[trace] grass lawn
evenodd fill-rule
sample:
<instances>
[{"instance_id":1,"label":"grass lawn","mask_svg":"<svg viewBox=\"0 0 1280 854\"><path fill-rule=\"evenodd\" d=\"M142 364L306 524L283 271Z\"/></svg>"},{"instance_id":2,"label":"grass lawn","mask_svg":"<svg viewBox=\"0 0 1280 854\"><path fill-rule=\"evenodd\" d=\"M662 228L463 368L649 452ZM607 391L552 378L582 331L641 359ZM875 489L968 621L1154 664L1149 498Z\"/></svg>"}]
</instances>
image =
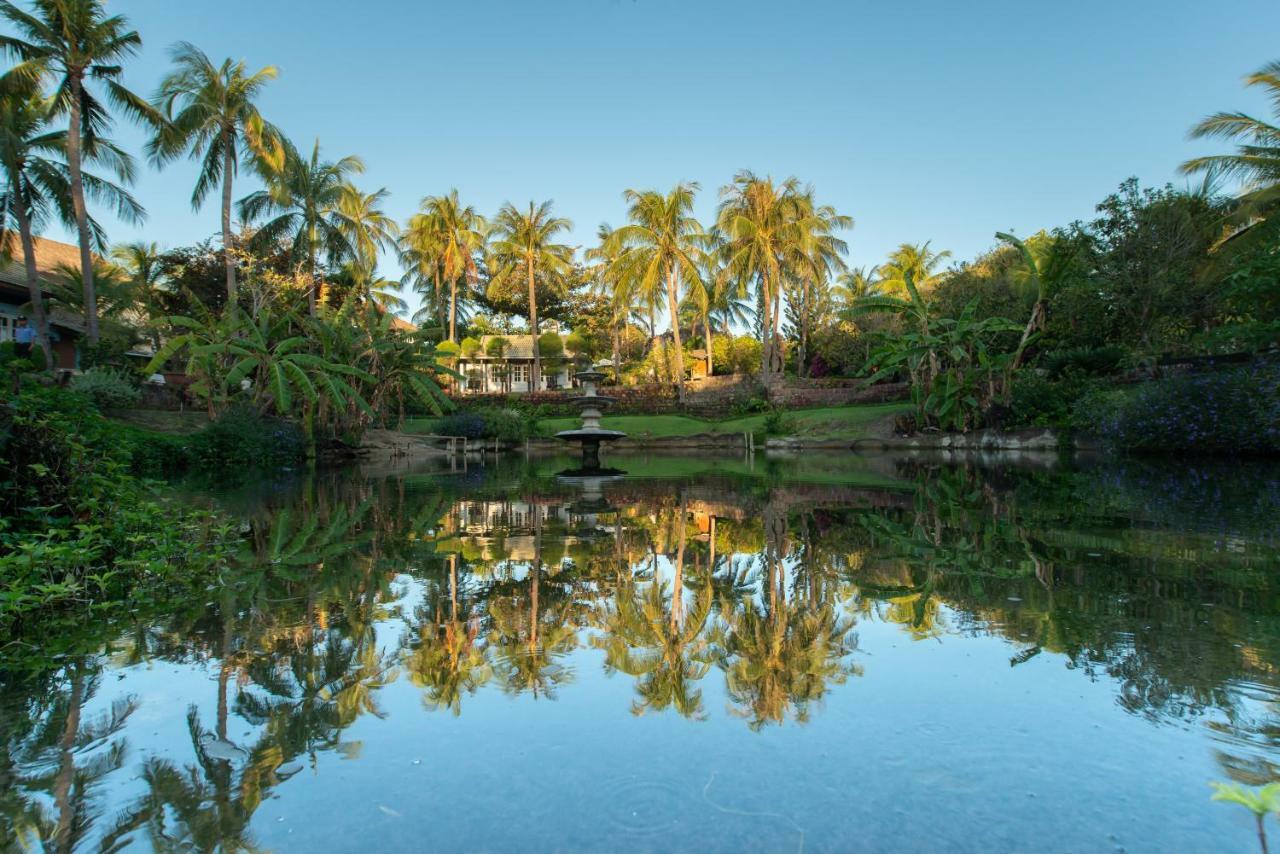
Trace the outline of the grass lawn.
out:
<instances>
[{"instance_id":1,"label":"grass lawn","mask_svg":"<svg viewBox=\"0 0 1280 854\"><path fill-rule=\"evenodd\" d=\"M794 410L784 412L780 435L795 436L818 439L858 439L871 435L876 424L908 410L909 403L890 403ZM678 415L629 415L607 416L602 419L602 427L623 431L637 438L673 438L708 433L742 433L750 431L760 437L764 437L766 413L722 420L707 420ZM538 433L549 437L562 430L573 429L580 425L580 418L545 418L538 423ZM405 432L432 433L436 424L434 418L406 419Z\"/></svg>"}]
</instances>

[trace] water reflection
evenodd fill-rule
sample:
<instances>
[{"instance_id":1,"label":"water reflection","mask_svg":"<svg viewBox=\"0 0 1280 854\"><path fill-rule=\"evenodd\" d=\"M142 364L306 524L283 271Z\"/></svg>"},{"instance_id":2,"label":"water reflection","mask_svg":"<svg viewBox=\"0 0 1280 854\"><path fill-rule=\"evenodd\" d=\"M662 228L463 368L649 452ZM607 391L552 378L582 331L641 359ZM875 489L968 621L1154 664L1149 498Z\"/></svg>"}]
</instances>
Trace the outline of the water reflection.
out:
<instances>
[{"instance_id":1,"label":"water reflection","mask_svg":"<svg viewBox=\"0 0 1280 854\"><path fill-rule=\"evenodd\" d=\"M158 617L110 627L105 649L88 632L81 654L4 677L0 727L0 829L23 848L249 849L283 842L254 815L327 755L359 761L366 741L404 737L365 723L393 718L384 702L403 689L417 694L418 716L468 720L468 706L494 694L546 704L580 691L601 700L591 710L603 730L623 732L616 716L669 716L738 743L751 732L793 727L858 704L868 691L902 691L890 677L933 680L929 647L989 637L1014 671L1050 657L1054 666L1031 675L1065 697L1082 680L1107 686L1117 712L1212 750L1216 775L1255 784L1279 778L1277 699L1280 483L1273 469L1233 470L1129 464L1083 471L1025 472L880 461L871 469L809 479L731 470L706 474L662 462L656 476L581 484L548 478L555 464L519 464L457 475L333 472L215 498L217 506L240 521L245 546L237 567L216 591L197 591ZM161 670L194 691L181 710L151 706L136 693L163 694ZM1219 819L1198 795L1188 803L1139 805ZM625 703L598 687L619 680L630 685ZM882 638L877 651L859 645L867 630Z\"/></svg>"}]
</instances>

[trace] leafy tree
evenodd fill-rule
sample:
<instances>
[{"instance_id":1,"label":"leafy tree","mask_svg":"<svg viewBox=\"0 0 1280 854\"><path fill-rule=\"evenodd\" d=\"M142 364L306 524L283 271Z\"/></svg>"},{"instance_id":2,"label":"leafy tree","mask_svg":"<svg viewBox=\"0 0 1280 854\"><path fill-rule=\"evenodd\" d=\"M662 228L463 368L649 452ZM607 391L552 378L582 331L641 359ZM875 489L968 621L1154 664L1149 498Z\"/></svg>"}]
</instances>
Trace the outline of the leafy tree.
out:
<instances>
[{"instance_id":1,"label":"leafy tree","mask_svg":"<svg viewBox=\"0 0 1280 854\"><path fill-rule=\"evenodd\" d=\"M191 200L193 209L199 209L215 186L221 183L221 223L227 302L236 303L236 262L231 250L233 245L232 214L233 180L240 165L251 159L281 168L283 155L279 132L263 119L255 102L268 82L276 78L278 69L270 65L250 74L243 61L225 60L218 66L200 49L188 42L179 42L170 51L175 68L162 80L154 100L166 119L146 148L151 159L159 165L169 162L185 153L202 162Z\"/></svg>"},{"instance_id":2,"label":"leafy tree","mask_svg":"<svg viewBox=\"0 0 1280 854\"><path fill-rule=\"evenodd\" d=\"M122 151L106 143L102 136L112 123L106 107L86 84L91 80L102 85L111 104L133 118L153 125L160 119L151 105L121 84L122 61L138 51L142 40L122 16L107 16L103 0L32 0L32 12L24 11L8 0L0 0L0 13L20 35L0 35L0 49L27 62L34 62L57 79L52 105L54 115L66 114L69 120L65 144L67 176L80 251L87 339L90 345L97 345L99 335L92 251L104 247L101 231L91 226L85 197L104 197L103 188L82 173L85 159L98 160L123 183L131 182L133 175L132 159ZM145 214L141 206L124 192L115 187L104 199L114 204L119 217L130 223L139 223Z\"/></svg>"}]
</instances>

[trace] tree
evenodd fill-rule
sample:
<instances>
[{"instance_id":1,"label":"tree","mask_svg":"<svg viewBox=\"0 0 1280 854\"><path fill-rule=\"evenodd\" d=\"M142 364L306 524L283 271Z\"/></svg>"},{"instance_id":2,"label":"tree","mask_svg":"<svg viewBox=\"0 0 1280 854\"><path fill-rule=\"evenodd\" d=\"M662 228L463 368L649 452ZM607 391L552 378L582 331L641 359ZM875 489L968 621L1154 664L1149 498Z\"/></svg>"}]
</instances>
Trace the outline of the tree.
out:
<instances>
[{"instance_id":1,"label":"tree","mask_svg":"<svg viewBox=\"0 0 1280 854\"><path fill-rule=\"evenodd\" d=\"M126 276L132 295L134 306L141 318L149 323L164 313L159 299L161 286L165 279L161 252L157 243L138 241L113 247L110 254L113 262ZM160 342L158 330L150 328L150 337L153 347L158 349Z\"/></svg>"},{"instance_id":2,"label":"tree","mask_svg":"<svg viewBox=\"0 0 1280 854\"><path fill-rule=\"evenodd\" d=\"M1235 216L1237 227L1228 237L1234 237L1272 215L1280 196L1280 127L1242 112L1220 112L1209 116L1192 128L1190 135L1194 140L1203 138L1231 140L1237 143L1236 153L1192 158L1181 165L1183 173L1205 173L1210 176L1227 176L1240 179L1243 185L1238 198L1239 206ZM1270 100L1276 120L1280 120L1280 61L1274 61L1245 78L1245 86L1261 88Z\"/></svg>"},{"instance_id":3,"label":"tree","mask_svg":"<svg viewBox=\"0 0 1280 854\"><path fill-rule=\"evenodd\" d=\"M228 58L216 67L207 55L189 42L180 42L170 50L175 69L162 81L154 100L166 119L146 149L154 163L163 164L185 153L202 162L191 200L193 209L199 210L212 188L222 182L221 221L227 300L233 305L236 300L236 261L231 251L233 243L232 216L233 179L239 166L248 158L261 159L280 168L283 155L279 132L262 118L255 102L266 84L278 75L275 66L267 66L250 75L243 61L234 63Z\"/></svg>"},{"instance_id":4,"label":"tree","mask_svg":"<svg viewBox=\"0 0 1280 854\"><path fill-rule=\"evenodd\" d=\"M927 294L939 280L941 263L952 256L949 250L938 252L931 249L931 240L921 244L902 244L890 254L886 262L879 266L878 290L887 295L903 299L909 299L909 290L906 281L909 274L914 287Z\"/></svg>"},{"instance_id":5,"label":"tree","mask_svg":"<svg viewBox=\"0 0 1280 854\"><path fill-rule=\"evenodd\" d=\"M699 186L696 182L680 183L665 195L655 190L640 191L629 188L623 198L629 203L628 214L631 222L611 232L608 239L621 252L615 262L628 272L619 275L620 279L633 279L641 291L656 290L664 284L671 332L674 342L676 380L679 400L684 399L684 366L678 311L681 285L700 282L702 253L707 244L707 234L692 213L694 198Z\"/></svg>"},{"instance_id":6,"label":"tree","mask_svg":"<svg viewBox=\"0 0 1280 854\"><path fill-rule=\"evenodd\" d=\"M431 263L438 303L442 301L439 293L441 279L450 286L448 329L448 340L457 341L458 282L463 276L473 288L478 280L477 255L483 252L485 242L486 222L471 206L462 206L455 188L445 195L425 197L422 201L420 211L410 219L406 233L406 245Z\"/></svg>"},{"instance_id":7,"label":"tree","mask_svg":"<svg viewBox=\"0 0 1280 854\"><path fill-rule=\"evenodd\" d=\"M539 334L536 285L537 275L540 270L555 277L568 273L572 265L572 247L553 242L558 233L572 228L571 220L551 215L552 203L547 201L537 205L531 201L526 214L508 203L501 208L493 223L491 249L496 267L496 278L501 280L523 275L527 283L530 332L536 341ZM541 381L541 354L534 347L534 389Z\"/></svg>"},{"instance_id":8,"label":"tree","mask_svg":"<svg viewBox=\"0 0 1280 854\"><path fill-rule=\"evenodd\" d=\"M781 294L786 270L804 244L807 217L812 216L812 197L793 176L776 185L770 177L760 177L749 171L742 171L720 191L722 200L717 215L717 230L723 234L722 252L729 275L739 283L740 293L748 282L754 281L757 287L762 354L761 370L766 378L782 370L782 357L778 339Z\"/></svg>"},{"instance_id":9,"label":"tree","mask_svg":"<svg viewBox=\"0 0 1280 854\"><path fill-rule=\"evenodd\" d=\"M154 125L160 118L151 105L118 82L123 71L121 61L135 54L142 41L123 16L106 16L104 0L32 0L33 12L24 12L7 0L0 0L0 13L22 36L0 35L0 49L23 60L41 63L57 80L52 104L53 114L69 116L66 155L73 212L80 250L87 338L90 345L97 345L99 337L92 251L103 246L101 231L91 228L85 194L97 195L82 171L85 158L95 158L106 164L122 183L130 183L133 173L132 159L121 150L105 145L100 135L112 124L106 107L85 84L90 79L104 86L110 104L134 118ZM133 224L143 218L143 208L131 200L116 213Z\"/></svg>"},{"instance_id":10,"label":"tree","mask_svg":"<svg viewBox=\"0 0 1280 854\"><path fill-rule=\"evenodd\" d=\"M44 353L46 365L53 366L47 315L36 263L34 236L53 217L70 227L76 223L71 169L65 158L68 132L52 129L48 123L51 102L37 94L34 81L25 86L10 85L0 97L0 166L3 170L3 188L0 197L0 248L11 254L15 230L21 246L27 287L38 344ZM95 199L112 203L118 214L127 219L141 210L129 194L120 187L95 175L81 172L81 181ZM88 152L92 160L105 159L109 165L123 154L107 141L99 138ZM91 219L87 219L87 228L100 239L102 229Z\"/></svg>"},{"instance_id":11,"label":"tree","mask_svg":"<svg viewBox=\"0 0 1280 854\"><path fill-rule=\"evenodd\" d=\"M348 156L334 162L320 160L320 145L318 139L309 158L304 158L290 142L282 141L284 153L280 170L267 169L264 176L268 184L267 189L254 192L239 202L241 218L251 222L265 215L275 215L260 227L252 239L257 247L271 250L278 242L289 241L294 264L305 264L309 282L308 302L310 314L314 317L319 294L318 258L322 253L331 266L357 254L349 236L355 227L352 221L342 210L343 201L354 191L349 182L349 176L362 173L365 167L358 157Z\"/></svg>"}]
</instances>

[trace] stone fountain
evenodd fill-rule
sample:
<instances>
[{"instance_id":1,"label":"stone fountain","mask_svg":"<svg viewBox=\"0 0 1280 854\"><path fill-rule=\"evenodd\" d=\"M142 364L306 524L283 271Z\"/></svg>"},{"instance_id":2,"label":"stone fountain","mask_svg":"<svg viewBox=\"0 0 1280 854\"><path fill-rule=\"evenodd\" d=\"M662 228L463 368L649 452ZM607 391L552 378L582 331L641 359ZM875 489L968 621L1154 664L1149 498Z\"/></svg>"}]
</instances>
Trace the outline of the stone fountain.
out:
<instances>
[{"instance_id":1,"label":"stone fountain","mask_svg":"<svg viewBox=\"0 0 1280 854\"><path fill-rule=\"evenodd\" d=\"M575 374L582 386L581 394L570 398L570 403L580 408L583 422L581 428L557 432L556 437L565 441L578 443L581 447L582 459L581 469L563 474L580 477L619 474L619 470L603 469L600 459L600 445L625 437L626 433L602 428L599 423L602 411L613 403L615 399L597 393L597 383L606 376L598 364Z\"/></svg>"}]
</instances>

